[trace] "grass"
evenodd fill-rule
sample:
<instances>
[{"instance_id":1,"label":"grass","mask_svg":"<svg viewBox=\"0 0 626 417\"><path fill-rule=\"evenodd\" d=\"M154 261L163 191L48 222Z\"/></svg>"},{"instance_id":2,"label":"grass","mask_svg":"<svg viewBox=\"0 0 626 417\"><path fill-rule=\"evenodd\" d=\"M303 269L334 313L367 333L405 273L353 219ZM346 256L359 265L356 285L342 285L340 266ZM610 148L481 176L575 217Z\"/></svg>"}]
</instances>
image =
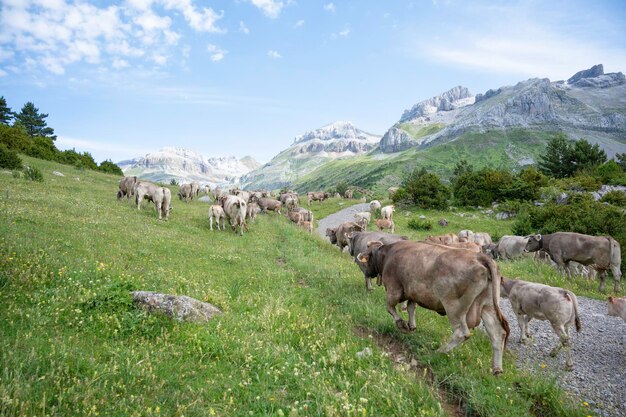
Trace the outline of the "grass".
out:
<instances>
[{"instance_id":1,"label":"grass","mask_svg":"<svg viewBox=\"0 0 626 417\"><path fill-rule=\"evenodd\" d=\"M262 215L242 238L231 232L208 231L207 204L196 201L186 204L175 199L170 222L159 221L153 208L146 204L140 212L124 201L115 201L118 177L24 157L27 162L43 171L44 183L31 182L0 173L0 409L2 416L40 415L225 416L271 415L340 416L396 415L445 416L439 386L460 400L465 415L498 416L585 416L584 409L559 390L554 382L514 368L511 356L505 356L505 374L498 379L489 374L490 350L486 336L480 331L448 356L434 351L451 334L447 319L418 308L418 331L409 335L399 334L384 307L384 290L365 293L362 275L351 259L320 239L294 227L282 216ZM226 313L203 325L176 322L161 316L149 316L133 307L127 292L131 289L183 294L215 304ZM433 371L434 383L416 377L415 372L396 365L375 341L382 334ZM447 215L451 231L462 225L478 230L489 227L504 234L511 224L483 218L471 219ZM315 208L318 218L338 207L333 199ZM408 229L401 210L396 214L400 232L419 234ZM355 355L369 346L374 354L360 359ZM531 268L521 263L511 263L511 270ZM65 173L65 178L51 175L54 170ZM427 212L428 217L439 217L439 212Z\"/></svg>"}]
</instances>

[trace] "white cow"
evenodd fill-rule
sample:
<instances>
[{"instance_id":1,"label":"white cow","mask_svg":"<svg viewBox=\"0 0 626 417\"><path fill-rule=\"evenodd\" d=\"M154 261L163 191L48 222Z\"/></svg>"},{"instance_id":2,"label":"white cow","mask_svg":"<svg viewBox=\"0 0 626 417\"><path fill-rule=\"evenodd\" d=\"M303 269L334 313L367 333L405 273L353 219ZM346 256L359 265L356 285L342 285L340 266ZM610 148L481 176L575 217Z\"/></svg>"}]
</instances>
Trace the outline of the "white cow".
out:
<instances>
[{"instance_id":1,"label":"white cow","mask_svg":"<svg viewBox=\"0 0 626 417\"><path fill-rule=\"evenodd\" d=\"M217 230L221 230L225 230L225 216L224 209L219 205L210 205L208 213L210 226L210 230L213 230L213 220L216 219ZM220 218L222 221L222 225L221 229L220 228Z\"/></svg>"},{"instance_id":2,"label":"white cow","mask_svg":"<svg viewBox=\"0 0 626 417\"><path fill-rule=\"evenodd\" d=\"M393 205L388 205L390 206L386 206L381 209L381 215L382 219L393 220L393 214L395 210L395 206Z\"/></svg>"}]
</instances>

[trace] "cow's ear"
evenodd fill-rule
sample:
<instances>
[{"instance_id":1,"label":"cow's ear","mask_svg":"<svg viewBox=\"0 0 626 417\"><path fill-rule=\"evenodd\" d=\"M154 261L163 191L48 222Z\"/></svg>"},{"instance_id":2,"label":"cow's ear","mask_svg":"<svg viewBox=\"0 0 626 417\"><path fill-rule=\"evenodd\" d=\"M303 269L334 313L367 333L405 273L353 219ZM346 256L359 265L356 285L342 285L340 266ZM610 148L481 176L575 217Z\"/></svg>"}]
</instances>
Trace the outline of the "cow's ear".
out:
<instances>
[{"instance_id":1,"label":"cow's ear","mask_svg":"<svg viewBox=\"0 0 626 417\"><path fill-rule=\"evenodd\" d=\"M357 256L357 258L359 261L363 263L367 263L368 259L369 258L361 253L360 252Z\"/></svg>"},{"instance_id":2,"label":"cow's ear","mask_svg":"<svg viewBox=\"0 0 626 417\"><path fill-rule=\"evenodd\" d=\"M609 296L608 299L609 303L613 303L614 302L614 298L611 296Z\"/></svg>"},{"instance_id":3,"label":"cow's ear","mask_svg":"<svg viewBox=\"0 0 626 417\"><path fill-rule=\"evenodd\" d=\"M367 243L367 247L370 248L375 246L380 247L384 245L381 241L368 241Z\"/></svg>"}]
</instances>

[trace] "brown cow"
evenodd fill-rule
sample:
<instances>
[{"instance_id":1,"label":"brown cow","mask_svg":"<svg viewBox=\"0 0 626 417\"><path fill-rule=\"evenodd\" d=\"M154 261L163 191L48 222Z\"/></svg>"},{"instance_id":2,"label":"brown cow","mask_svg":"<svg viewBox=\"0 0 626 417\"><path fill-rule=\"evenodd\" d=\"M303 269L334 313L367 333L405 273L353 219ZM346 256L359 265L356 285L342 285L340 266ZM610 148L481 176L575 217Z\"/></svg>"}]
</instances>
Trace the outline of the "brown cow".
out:
<instances>
[{"instance_id":1,"label":"brown cow","mask_svg":"<svg viewBox=\"0 0 626 417\"><path fill-rule=\"evenodd\" d=\"M287 212L288 219L289 218L293 223L297 223L295 224L300 225L303 221L303 217L302 215L299 211L295 211L291 210Z\"/></svg>"},{"instance_id":2,"label":"brown cow","mask_svg":"<svg viewBox=\"0 0 626 417\"><path fill-rule=\"evenodd\" d=\"M393 221L388 219L376 219L375 222L376 228L377 226L378 231L383 231L381 230L388 229L393 234L395 231L395 225Z\"/></svg>"},{"instance_id":3,"label":"brown cow","mask_svg":"<svg viewBox=\"0 0 626 417\"><path fill-rule=\"evenodd\" d=\"M216 219L217 229L220 230L225 230L225 216L224 209L219 205L210 205L208 213L210 226L210 230L213 230L213 220ZM222 225L220 229L220 220L222 220Z\"/></svg>"},{"instance_id":4,"label":"brown cow","mask_svg":"<svg viewBox=\"0 0 626 417\"><path fill-rule=\"evenodd\" d=\"M528 252L543 250L549 254L551 258L563 272L567 272L571 276L570 261L575 261L583 265L590 266L597 271L600 279L599 291L604 291L606 278L610 269L613 274L614 280L614 291L619 293L621 273L621 251L620 244L610 236L604 237L599 237L567 232L557 232L557 233L542 235L538 234L529 236L525 249Z\"/></svg>"},{"instance_id":5,"label":"brown cow","mask_svg":"<svg viewBox=\"0 0 626 417\"><path fill-rule=\"evenodd\" d=\"M324 192L309 192L307 193L308 205L310 205L312 201L319 201L321 202L330 197L330 193Z\"/></svg>"},{"instance_id":6,"label":"brown cow","mask_svg":"<svg viewBox=\"0 0 626 417\"><path fill-rule=\"evenodd\" d=\"M352 199L353 197L353 190L348 189L348 190L345 191L344 196L345 199Z\"/></svg>"},{"instance_id":7,"label":"brown cow","mask_svg":"<svg viewBox=\"0 0 626 417\"><path fill-rule=\"evenodd\" d=\"M626 323L626 297L616 298L612 297L608 297L608 316L612 316L621 317Z\"/></svg>"},{"instance_id":8,"label":"brown cow","mask_svg":"<svg viewBox=\"0 0 626 417\"><path fill-rule=\"evenodd\" d=\"M444 245L447 245L453 243L458 243L459 239L457 235L453 233L449 233L444 235L438 236L434 236L430 235L425 239L428 241Z\"/></svg>"},{"instance_id":9,"label":"brown cow","mask_svg":"<svg viewBox=\"0 0 626 417\"><path fill-rule=\"evenodd\" d=\"M552 358L556 356L562 346L566 351L566 370L571 371L573 367L573 363L570 342L569 326L574 325L578 333L581 329L577 299L574 293L566 289L518 280L509 280L502 277L502 296L509 298L512 308L516 315L520 329L520 343L524 343L529 336L528 325L531 319L548 320L560 340L550 354Z\"/></svg>"},{"instance_id":10,"label":"brown cow","mask_svg":"<svg viewBox=\"0 0 626 417\"><path fill-rule=\"evenodd\" d=\"M351 232L358 231L362 231L362 227L358 224L354 222L344 222L336 228L328 228L326 231L326 236L328 236L332 244L336 244L340 249L342 253L344 249L348 244L348 236Z\"/></svg>"},{"instance_id":11,"label":"brown cow","mask_svg":"<svg viewBox=\"0 0 626 417\"><path fill-rule=\"evenodd\" d=\"M194 196L192 184L183 184L179 186L178 196L180 200L185 200L185 202L188 202L192 200Z\"/></svg>"},{"instance_id":12,"label":"brown cow","mask_svg":"<svg viewBox=\"0 0 626 417\"><path fill-rule=\"evenodd\" d=\"M302 221L299 226L310 234L312 234L313 230L313 227L311 222L309 221Z\"/></svg>"},{"instance_id":13,"label":"brown cow","mask_svg":"<svg viewBox=\"0 0 626 417\"><path fill-rule=\"evenodd\" d=\"M439 351L446 353L470 337L470 329L478 326L482 320L490 340L493 352L491 367L494 374L502 373L502 356L505 344L509 334L509 326L499 307L500 291L500 276L497 266L493 260L483 254L477 254L467 251L448 248L426 242L400 241L386 246L380 242L372 242L366 252L357 257L366 267L365 275L371 278L380 276L387 293L387 310L393 317L398 328L404 331L412 331L416 330L415 311L417 305L435 311L441 315L447 315L453 330L452 338L446 346L442 346ZM401 318L396 310L396 304L408 300L407 306L409 317L408 324Z\"/></svg>"},{"instance_id":14,"label":"brown cow","mask_svg":"<svg viewBox=\"0 0 626 417\"><path fill-rule=\"evenodd\" d=\"M131 177L124 177L120 180L118 188L117 199L119 200L125 197L127 198L127 201L130 201L130 197L134 195L134 187L137 182L137 176L133 176Z\"/></svg>"},{"instance_id":15,"label":"brown cow","mask_svg":"<svg viewBox=\"0 0 626 417\"><path fill-rule=\"evenodd\" d=\"M274 199L268 198L261 198L258 200L258 204L262 212L265 213L269 210L269 211L273 211L279 214L281 213L282 203L279 201Z\"/></svg>"},{"instance_id":16,"label":"brown cow","mask_svg":"<svg viewBox=\"0 0 626 417\"><path fill-rule=\"evenodd\" d=\"M257 203L253 202L252 202L247 205L247 207L246 218L253 222L256 220L257 215L260 211L260 209Z\"/></svg>"},{"instance_id":17,"label":"brown cow","mask_svg":"<svg viewBox=\"0 0 626 417\"><path fill-rule=\"evenodd\" d=\"M248 229L245 220L247 209L247 205L246 201L242 197L232 195L222 196L222 201L224 210L226 217L229 221L233 230L235 231L238 225L240 229L240 235L243 235L244 228Z\"/></svg>"}]
</instances>

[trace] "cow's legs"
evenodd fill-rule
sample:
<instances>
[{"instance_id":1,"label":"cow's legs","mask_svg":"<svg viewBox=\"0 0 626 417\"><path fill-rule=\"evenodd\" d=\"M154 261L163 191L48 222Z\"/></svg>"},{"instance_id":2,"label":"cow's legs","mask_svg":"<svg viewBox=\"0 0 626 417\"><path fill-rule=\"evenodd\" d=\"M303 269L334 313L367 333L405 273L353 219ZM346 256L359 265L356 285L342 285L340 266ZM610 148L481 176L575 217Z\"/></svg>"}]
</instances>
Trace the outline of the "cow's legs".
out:
<instances>
[{"instance_id":1,"label":"cow's legs","mask_svg":"<svg viewBox=\"0 0 626 417\"><path fill-rule=\"evenodd\" d=\"M213 228L212 226L213 224L213 216L211 216L209 217L210 225L210 229L212 232ZM218 221L218 228L219 226L219 219Z\"/></svg>"},{"instance_id":2,"label":"cow's legs","mask_svg":"<svg viewBox=\"0 0 626 417\"><path fill-rule=\"evenodd\" d=\"M161 220L162 218L162 212L161 207L162 209L162 203L158 202L154 204L156 205L155 206L158 214L158 219Z\"/></svg>"},{"instance_id":3,"label":"cow's legs","mask_svg":"<svg viewBox=\"0 0 626 417\"><path fill-rule=\"evenodd\" d=\"M620 283L621 273L620 266L612 264L611 265L611 270L613 275L614 281L614 290L617 294L620 290Z\"/></svg>"},{"instance_id":4,"label":"cow's legs","mask_svg":"<svg viewBox=\"0 0 626 417\"><path fill-rule=\"evenodd\" d=\"M402 290L400 289L387 288L386 306L387 310L392 316L398 329L402 331L408 331L410 330L405 321L401 318L396 309L396 306L400 301L402 294Z\"/></svg>"},{"instance_id":5,"label":"cow's legs","mask_svg":"<svg viewBox=\"0 0 626 417\"><path fill-rule=\"evenodd\" d=\"M573 362L571 349L571 345L568 328L567 330L563 324L558 325L554 324L552 326L555 332L559 336L559 340L554 348L550 353L550 356L555 357L562 347L566 352L566 370L571 371L573 368Z\"/></svg>"},{"instance_id":6,"label":"cow's legs","mask_svg":"<svg viewBox=\"0 0 626 417\"><path fill-rule=\"evenodd\" d=\"M606 279L608 275L608 273L606 270L602 270L599 274L599 278L600 282L599 289L600 292L604 292L605 290Z\"/></svg>"},{"instance_id":7,"label":"cow's legs","mask_svg":"<svg viewBox=\"0 0 626 417\"><path fill-rule=\"evenodd\" d=\"M467 323L467 316L470 305L463 307L463 298L450 304L444 306L449 320L453 329L453 333L451 339L446 346L440 347L439 352L447 353L470 337L470 332Z\"/></svg>"},{"instance_id":8,"label":"cow's legs","mask_svg":"<svg viewBox=\"0 0 626 417\"><path fill-rule=\"evenodd\" d=\"M529 337L528 324L530 321L530 317L526 315L520 311L516 311L516 316L520 330L520 343L524 344L527 340Z\"/></svg>"},{"instance_id":9,"label":"cow's legs","mask_svg":"<svg viewBox=\"0 0 626 417\"><path fill-rule=\"evenodd\" d=\"M493 352L491 367L493 374L499 374L503 372L502 365L502 359L505 346L506 331L504 329L498 318L493 306L484 306L481 316L488 336L490 340Z\"/></svg>"},{"instance_id":10,"label":"cow's legs","mask_svg":"<svg viewBox=\"0 0 626 417\"><path fill-rule=\"evenodd\" d=\"M408 327L410 331L414 331L416 328L415 312L416 308L417 305L415 301L411 301L409 300L407 304L407 308L409 319L408 323Z\"/></svg>"}]
</instances>

